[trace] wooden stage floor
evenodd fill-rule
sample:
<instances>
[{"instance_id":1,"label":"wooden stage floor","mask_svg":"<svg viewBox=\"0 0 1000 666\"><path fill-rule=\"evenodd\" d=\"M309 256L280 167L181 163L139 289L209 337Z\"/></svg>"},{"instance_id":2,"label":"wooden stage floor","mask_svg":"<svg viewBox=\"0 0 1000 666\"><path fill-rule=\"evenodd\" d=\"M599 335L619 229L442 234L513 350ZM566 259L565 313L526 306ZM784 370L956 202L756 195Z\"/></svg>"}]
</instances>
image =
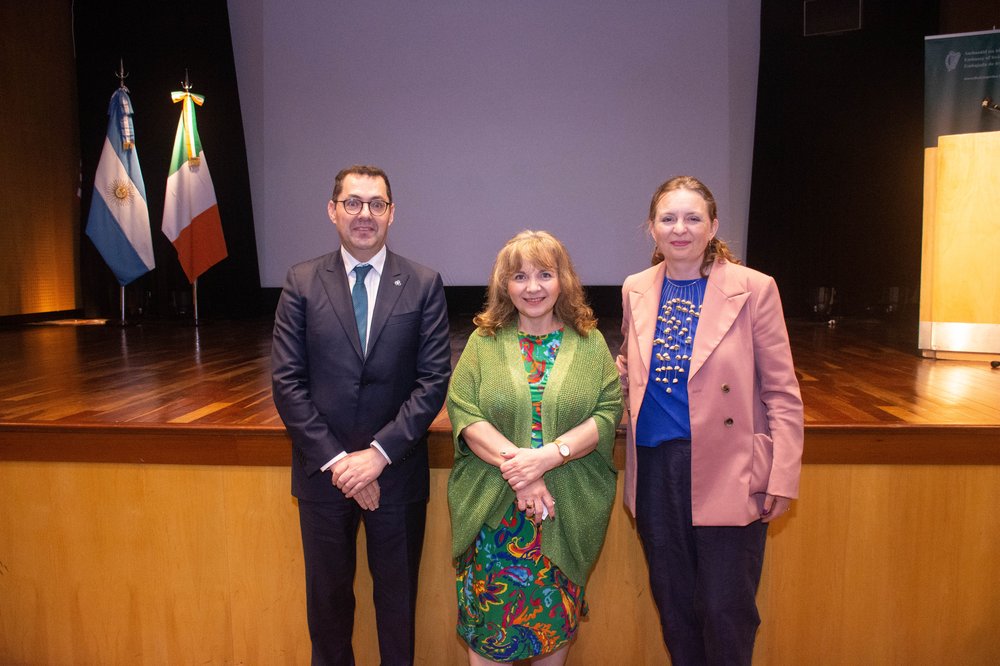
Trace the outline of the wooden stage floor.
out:
<instances>
[{"instance_id":1,"label":"wooden stage floor","mask_svg":"<svg viewBox=\"0 0 1000 666\"><path fill-rule=\"evenodd\" d=\"M197 327L169 321L122 328L73 321L0 328L0 460L258 465L287 465L290 459L289 442L271 400L269 366L271 319L205 323ZM929 360L918 356L915 333L882 322L844 320L834 328L821 323L793 321L788 325L806 408L805 463L1000 464L1000 373L987 362ZM443 412L432 427L431 456L433 466L450 466L450 430ZM456 359L471 327L465 322L453 327L453 354ZM621 335L611 327L604 332L614 350Z\"/></svg>"}]
</instances>

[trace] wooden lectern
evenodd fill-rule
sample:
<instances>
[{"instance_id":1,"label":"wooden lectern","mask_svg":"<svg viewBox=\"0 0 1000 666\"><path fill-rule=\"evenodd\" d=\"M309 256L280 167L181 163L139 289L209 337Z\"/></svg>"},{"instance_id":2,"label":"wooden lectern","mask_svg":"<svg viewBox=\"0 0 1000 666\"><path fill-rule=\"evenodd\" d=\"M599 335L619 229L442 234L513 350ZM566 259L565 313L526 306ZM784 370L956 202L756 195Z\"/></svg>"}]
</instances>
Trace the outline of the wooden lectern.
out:
<instances>
[{"instance_id":1,"label":"wooden lectern","mask_svg":"<svg viewBox=\"0 0 1000 666\"><path fill-rule=\"evenodd\" d=\"M991 359L1000 353L1000 131L939 136L938 146L925 148L925 166L919 347L924 357L950 359Z\"/></svg>"}]
</instances>

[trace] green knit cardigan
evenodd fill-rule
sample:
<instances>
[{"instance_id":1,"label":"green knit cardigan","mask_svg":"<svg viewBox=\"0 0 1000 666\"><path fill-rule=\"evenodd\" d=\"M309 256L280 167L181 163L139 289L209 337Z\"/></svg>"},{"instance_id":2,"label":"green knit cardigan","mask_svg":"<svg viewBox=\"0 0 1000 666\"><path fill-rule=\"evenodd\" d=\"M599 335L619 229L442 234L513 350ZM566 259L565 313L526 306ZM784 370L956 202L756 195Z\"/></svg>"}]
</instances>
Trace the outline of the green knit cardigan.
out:
<instances>
[{"instance_id":1,"label":"green knit cardigan","mask_svg":"<svg viewBox=\"0 0 1000 666\"><path fill-rule=\"evenodd\" d=\"M544 392L541 408L543 441L549 442L591 417L595 418L600 438L595 452L552 469L543 476L555 501L556 517L542 523L542 552L576 584L584 584L603 543L616 490L616 469L613 462L615 431L623 412L619 375L604 338L596 329L583 337L567 326ZM460 434L468 426L485 419L519 447L530 447L532 416L530 392L515 325L500 328L494 337L481 334L478 330L471 335L453 373L446 403L453 430L455 457L447 488L452 526L452 556L458 559L472 544L484 524L495 530L516 496L497 468L472 453Z\"/></svg>"}]
</instances>

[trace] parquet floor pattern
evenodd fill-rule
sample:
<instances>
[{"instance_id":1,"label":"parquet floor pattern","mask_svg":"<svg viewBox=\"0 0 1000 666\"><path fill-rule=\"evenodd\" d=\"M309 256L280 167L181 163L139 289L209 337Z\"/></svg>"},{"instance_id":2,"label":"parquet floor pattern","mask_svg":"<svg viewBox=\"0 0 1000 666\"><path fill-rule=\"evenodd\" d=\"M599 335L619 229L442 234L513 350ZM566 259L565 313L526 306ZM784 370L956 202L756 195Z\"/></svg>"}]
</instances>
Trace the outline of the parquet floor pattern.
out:
<instances>
[{"instance_id":1,"label":"parquet floor pattern","mask_svg":"<svg viewBox=\"0 0 1000 666\"><path fill-rule=\"evenodd\" d=\"M184 424L281 427L271 397L269 366L271 320L263 320L216 322L193 326L176 323L158 323L127 327L88 325L34 325L0 329L0 423L101 424ZM1000 425L1000 372L984 362L928 360L917 355L915 336L878 322L842 322L836 327L807 322L790 322L789 331L806 409L806 425L863 425L922 424ZM457 358L471 327L461 322L453 327L453 356ZM603 332L613 350L620 344L620 332L609 328Z\"/></svg>"}]
</instances>

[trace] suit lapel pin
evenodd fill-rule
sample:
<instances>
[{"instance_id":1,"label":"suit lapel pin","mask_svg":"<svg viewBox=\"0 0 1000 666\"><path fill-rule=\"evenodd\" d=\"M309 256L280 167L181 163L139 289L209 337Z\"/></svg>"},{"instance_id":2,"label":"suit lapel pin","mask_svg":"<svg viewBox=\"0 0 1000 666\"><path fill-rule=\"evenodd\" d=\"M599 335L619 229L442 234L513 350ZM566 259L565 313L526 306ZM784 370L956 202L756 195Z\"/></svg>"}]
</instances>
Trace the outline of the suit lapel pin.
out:
<instances>
[{"instance_id":1,"label":"suit lapel pin","mask_svg":"<svg viewBox=\"0 0 1000 666\"><path fill-rule=\"evenodd\" d=\"M402 280L396 279L394 283L395 286L401 286L402 282L400 281Z\"/></svg>"}]
</instances>

